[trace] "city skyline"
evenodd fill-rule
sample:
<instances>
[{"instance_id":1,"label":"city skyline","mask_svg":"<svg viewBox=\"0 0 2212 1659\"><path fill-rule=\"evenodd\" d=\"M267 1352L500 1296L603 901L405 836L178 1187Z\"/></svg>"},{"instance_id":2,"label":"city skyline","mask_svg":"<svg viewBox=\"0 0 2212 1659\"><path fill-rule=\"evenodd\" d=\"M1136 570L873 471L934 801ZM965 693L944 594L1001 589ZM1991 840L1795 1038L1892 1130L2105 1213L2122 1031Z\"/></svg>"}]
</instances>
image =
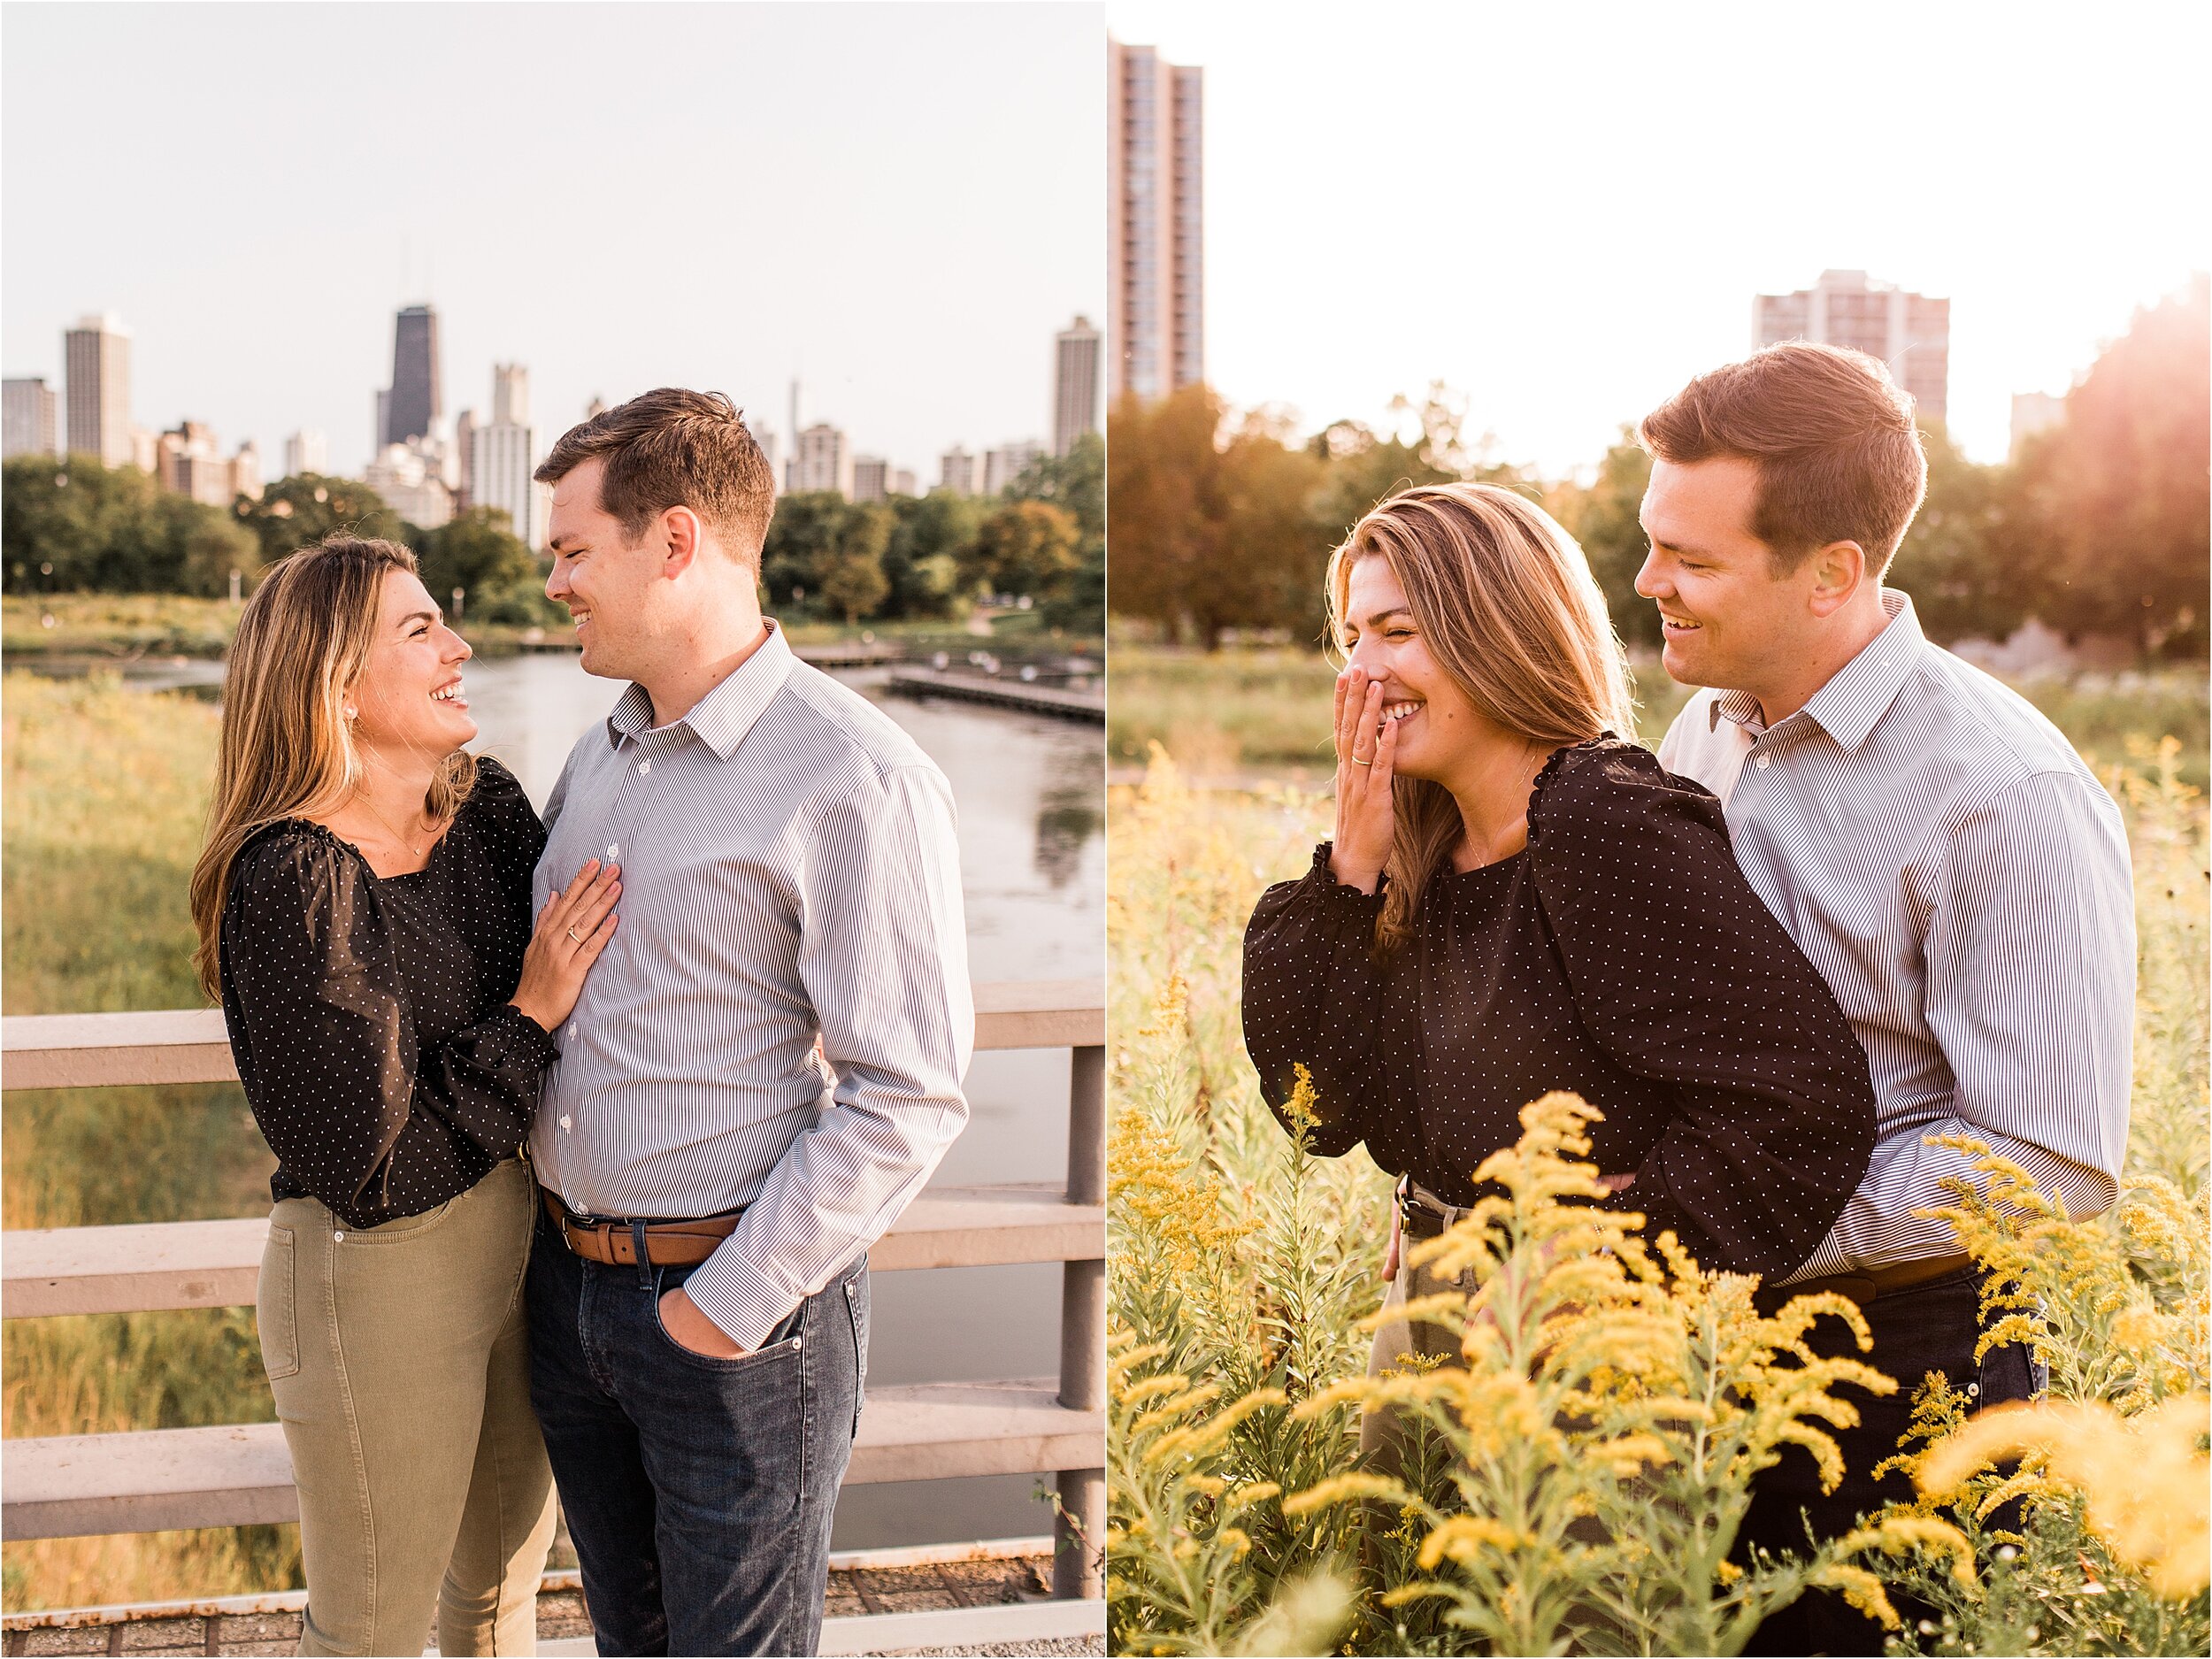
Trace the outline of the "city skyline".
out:
<instances>
[{"instance_id":1,"label":"city skyline","mask_svg":"<svg viewBox=\"0 0 2212 1659\"><path fill-rule=\"evenodd\" d=\"M2202 18L2123 0L2062 34L2015 27L1983 10L1938 12L1867 0L1840 32L1807 15L1728 3L1688 16L1584 3L1511 12L1411 4L1356 18L1287 3L1258 31L1230 6L1109 0L1109 33L1205 70L1207 379L1234 407L1287 410L1302 432L1344 417L1390 427L1390 402L1440 380L1467 402L1469 436L1495 432L1497 457L1558 476L1587 471L1632 423L1700 372L1748 353L1755 296L1809 288L1824 269L1863 269L1902 289L1949 297L1948 426L1970 457L2002 461L2016 393L2062 394L2133 318L2212 263L2200 181L2204 121L2194 73L2210 32Z\"/></svg>"},{"instance_id":2,"label":"city skyline","mask_svg":"<svg viewBox=\"0 0 2212 1659\"><path fill-rule=\"evenodd\" d=\"M668 383L725 391L772 430L793 377L805 382L807 422L833 421L863 448L918 470L948 448L1048 433L1053 394L1042 344L1077 311L1100 312L1103 290L1102 18L1095 5L1003 9L986 5L625 9L459 5L440 8L436 51L349 8L109 7L89 19L67 8L11 11L0 193L6 196L0 369L62 386L61 334L86 312L120 314L134 329L132 418L148 431L196 419L274 457L294 431L326 433L333 472L358 478L371 459L373 393L391 384L394 314L426 302L438 311L449 412L495 362L529 363L544 443L606 403ZM262 205L211 213L204 197L133 192L128 213L95 205L83 180L127 176L182 132L231 166L229 202ZM98 60L114 119L84 130L67 170L40 135L69 126L73 95L39 65ZM382 135L434 109L440 150L471 161L448 177L393 165ZM655 120L599 127L573 119L564 88L594 98L651 80ZM695 177L703 165L728 169L739 211L701 211ZM351 101L379 119L333 123L327 111Z\"/></svg>"}]
</instances>

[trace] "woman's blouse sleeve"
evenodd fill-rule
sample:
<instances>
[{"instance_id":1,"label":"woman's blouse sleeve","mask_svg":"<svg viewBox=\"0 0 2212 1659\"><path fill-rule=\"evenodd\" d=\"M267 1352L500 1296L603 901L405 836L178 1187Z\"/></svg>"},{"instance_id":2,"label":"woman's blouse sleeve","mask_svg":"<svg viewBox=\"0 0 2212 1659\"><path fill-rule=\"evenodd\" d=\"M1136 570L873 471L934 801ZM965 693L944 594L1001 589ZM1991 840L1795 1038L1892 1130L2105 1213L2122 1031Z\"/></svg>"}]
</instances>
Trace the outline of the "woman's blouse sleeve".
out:
<instances>
[{"instance_id":1,"label":"woman's blouse sleeve","mask_svg":"<svg viewBox=\"0 0 2212 1659\"><path fill-rule=\"evenodd\" d=\"M477 782L467 810L482 812L495 848L502 889L516 913L535 919L533 908L534 872L548 839L547 831L518 780L502 763L488 756L478 757Z\"/></svg>"},{"instance_id":2,"label":"woman's blouse sleeve","mask_svg":"<svg viewBox=\"0 0 2212 1659\"><path fill-rule=\"evenodd\" d=\"M312 832L279 832L247 848L234 867L223 930L223 955L240 1031L232 1034L257 1121L285 1168L309 1191L358 1224L409 1210L391 1209L393 1169L418 1136L465 1140L495 1160L513 1155L527 1133L537 1100L539 1074L557 1055L548 1033L510 1004L418 1056L418 1041L373 881L357 856Z\"/></svg>"},{"instance_id":3,"label":"woman's blouse sleeve","mask_svg":"<svg viewBox=\"0 0 2212 1659\"><path fill-rule=\"evenodd\" d=\"M1313 1149L1323 1156L1340 1156L1363 1141L1381 1087L1372 1056L1382 989L1372 941L1383 900L1337 881L1328 868L1332 845L1323 842L1304 878L1271 887L1262 896L1245 933L1241 993L1242 1021L1247 1049L1259 1076L1263 1098L1280 1121L1294 1091L1296 1066L1303 1064L1312 1077L1317 1124L1310 1134Z\"/></svg>"},{"instance_id":4,"label":"woman's blouse sleeve","mask_svg":"<svg viewBox=\"0 0 2212 1659\"><path fill-rule=\"evenodd\" d=\"M1530 811L1530 852L1538 894L1584 1026L1625 1071L1667 1085L1678 1111L1626 1189L1608 1206L1646 1214L1647 1237L1671 1228L1704 1266L1776 1277L1799 1268L1825 1235L1867 1170L1875 1135L1875 1103L1864 1054L1827 987L1738 870L1719 802L1699 786L1664 772L1647 750L1609 741L1562 752L1541 776Z\"/></svg>"}]
</instances>

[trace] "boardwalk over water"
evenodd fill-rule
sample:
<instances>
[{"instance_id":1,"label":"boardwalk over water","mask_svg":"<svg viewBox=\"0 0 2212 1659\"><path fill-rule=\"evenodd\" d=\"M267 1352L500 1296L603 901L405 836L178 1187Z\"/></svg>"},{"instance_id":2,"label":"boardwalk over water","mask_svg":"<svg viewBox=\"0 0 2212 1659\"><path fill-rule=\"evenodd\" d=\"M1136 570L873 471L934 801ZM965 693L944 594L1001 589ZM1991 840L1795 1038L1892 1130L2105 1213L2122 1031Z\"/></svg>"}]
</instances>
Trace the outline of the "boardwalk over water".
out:
<instances>
[{"instance_id":1,"label":"boardwalk over water","mask_svg":"<svg viewBox=\"0 0 2212 1659\"><path fill-rule=\"evenodd\" d=\"M1102 690L1077 691L1025 682L1018 680L963 673L922 666L902 666L892 671L887 682L892 689L914 696L941 696L1066 718L1104 722L1105 697Z\"/></svg>"}]
</instances>

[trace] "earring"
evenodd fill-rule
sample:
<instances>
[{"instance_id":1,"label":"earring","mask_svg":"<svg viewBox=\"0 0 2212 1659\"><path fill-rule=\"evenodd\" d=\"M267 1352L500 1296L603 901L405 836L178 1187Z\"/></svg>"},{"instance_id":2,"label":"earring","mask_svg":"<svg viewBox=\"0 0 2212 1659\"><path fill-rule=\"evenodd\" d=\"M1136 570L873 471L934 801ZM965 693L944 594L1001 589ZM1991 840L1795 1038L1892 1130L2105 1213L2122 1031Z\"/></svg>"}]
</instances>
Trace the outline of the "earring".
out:
<instances>
[{"instance_id":1,"label":"earring","mask_svg":"<svg viewBox=\"0 0 2212 1659\"><path fill-rule=\"evenodd\" d=\"M347 706L344 710L344 718L350 721L357 718L357 710L351 706Z\"/></svg>"}]
</instances>

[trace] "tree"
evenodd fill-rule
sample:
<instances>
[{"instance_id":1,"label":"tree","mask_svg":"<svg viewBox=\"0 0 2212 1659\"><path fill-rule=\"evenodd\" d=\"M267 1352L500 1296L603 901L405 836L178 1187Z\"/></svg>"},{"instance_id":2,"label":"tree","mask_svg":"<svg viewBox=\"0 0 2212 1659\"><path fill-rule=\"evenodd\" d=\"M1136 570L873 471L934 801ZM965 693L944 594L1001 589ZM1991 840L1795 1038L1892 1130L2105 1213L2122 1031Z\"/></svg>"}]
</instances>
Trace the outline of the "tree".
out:
<instances>
[{"instance_id":1,"label":"tree","mask_svg":"<svg viewBox=\"0 0 2212 1659\"><path fill-rule=\"evenodd\" d=\"M241 496L233 507L235 518L259 540L264 558L269 562L341 530L365 538L403 542L408 541L408 527L365 483L310 472L287 477L268 487L258 502Z\"/></svg>"},{"instance_id":2,"label":"tree","mask_svg":"<svg viewBox=\"0 0 2212 1659\"><path fill-rule=\"evenodd\" d=\"M895 520L893 510L879 503L851 503L833 491L789 494L778 503L763 552L762 578L772 607L784 605L796 611L841 615L849 624L875 613L891 592L884 558Z\"/></svg>"},{"instance_id":3,"label":"tree","mask_svg":"<svg viewBox=\"0 0 2212 1659\"><path fill-rule=\"evenodd\" d=\"M2212 282L2200 274L2183 291L2137 314L2127 334L2103 352L2066 398L2064 422L2025 447L2007 496L2007 548L2048 565L2047 615L2069 633L2097 631L2128 634L2145 655L2201 656L2207 651L2206 580L2212 504L2208 495L2208 417L2212 417Z\"/></svg>"},{"instance_id":4,"label":"tree","mask_svg":"<svg viewBox=\"0 0 2212 1659\"><path fill-rule=\"evenodd\" d=\"M888 589L880 614L900 618L928 618L949 616L959 605L960 564L988 503L941 488L919 497L900 496L890 502L894 520L881 561Z\"/></svg>"},{"instance_id":5,"label":"tree","mask_svg":"<svg viewBox=\"0 0 2212 1659\"><path fill-rule=\"evenodd\" d=\"M1081 565L1081 526L1073 514L1062 507L1040 500L1014 500L993 511L980 522L963 565L963 575L971 584L991 593L1026 595L1041 603L1062 595Z\"/></svg>"},{"instance_id":6,"label":"tree","mask_svg":"<svg viewBox=\"0 0 2212 1659\"><path fill-rule=\"evenodd\" d=\"M0 559L7 591L173 592L217 596L226 592L232 569L253 575L261 562L258 546L222 510L167 493L136 467L108 468L90 456L73 455L64 459L27 455L7 460L0 498Z\"/></svg>"},{"instance_id":7,"label":"tree","mask_svg":"<svg viewBox=\"0 0 2212 1659\"><path fill-rule=\"evenodd\" d=\"M456 588L467 594L466 617L480 621L527 625L547 623L550 603L542 597L543 578L537 557L512 532L506 511L478 505L466 510L444 525L427 531L409 527L423 583L437 603L447 605Z\"/></svg>"},{"instance_id":8,"label":"tree","mask_svg":"<svg viewBox=\"0 0 2212 1659\"><path fill-rule=\"evenodd\" d=\"M894 522L892 511L881 503L847 503L818 576L822 604L827 609L841 615L849 627L864 616L872 616L890 591L883 560Z\"/></svg>"},{"instance_id":9,"label":"tree","mask_svg":"<svg viewBox=\"0 0 2212 1659\"><path fill-rule=\"evenodd\" d=\"M1925 497L1884 580L1912 595L1916 616L1929 636L1944 642L1968 638L2004 639L2029 618L2047 584L2036 548L2027 541L2001 552L2002 469L1974 464L1961 454L1940 423L1930 420L1921 427L1929 467Z\"/></svg>"},{"instance_id":10,"label":"tree","mask_svg":"<svg viewBox=\"0 0 2212 1659\"><path fill-rule=\"evenodd\" d=\"M1042 604L1045 619L1054 626L1097 634L1103 631L1107 582L1105 447L1102 435L1094 432L1079 434L1065 457L1041 456L1019 475L1006 493L1013 498L1043 501L1063 507L1075 517L1080 534L1078 567L1065 584Z\"/></svg>"},{"instance_id":11,"label":"tree","mask_svg":"<svg viewBox=\"0 0 2212 1659\"><path fill-rule=\"evenodd\" d=\"M1649 482L1651 457L1635 440L1632 427L1623 427L1619 442L1608 449L1595 479L1586 486L1568 485L1555 488L1546 504L1582 548L1606 601L1616 630L1625 643L1658 647L1662 641L1656 607L1634 591L1634 581L1649 548L1640 523L1640 503Z\"/></svg>"}]
</instances>

